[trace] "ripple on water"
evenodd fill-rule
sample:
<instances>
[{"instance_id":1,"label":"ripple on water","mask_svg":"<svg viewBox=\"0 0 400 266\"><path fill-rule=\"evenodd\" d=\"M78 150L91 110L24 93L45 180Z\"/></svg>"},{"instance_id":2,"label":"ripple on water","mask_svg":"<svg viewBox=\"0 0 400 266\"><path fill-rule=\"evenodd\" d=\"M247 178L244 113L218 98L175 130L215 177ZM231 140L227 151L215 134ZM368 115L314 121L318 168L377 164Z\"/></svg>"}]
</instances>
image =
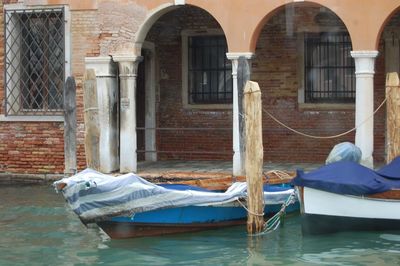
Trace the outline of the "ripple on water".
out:
<instances>
[{"instance_id":1,"label":"ripple on water","mask_svg":"<svg viewBox=\"0 0 400 266\"><path fill-rule=\"evenodd\" d=\"M400 232L392 232L346 233L308 237L303 237L300 224L300 217L295 215L287 218L284 226L273 233L256 238L248 237L243 226L210 231L166 236L120 240L112 240L95 226L85 227L66 205L61 195L56 195L51 187L0 187L1 200L0 205L0 265L96 265L100 264L107 265L288 265L398 265L400 261Z\"/></svg>"}]
</instances>

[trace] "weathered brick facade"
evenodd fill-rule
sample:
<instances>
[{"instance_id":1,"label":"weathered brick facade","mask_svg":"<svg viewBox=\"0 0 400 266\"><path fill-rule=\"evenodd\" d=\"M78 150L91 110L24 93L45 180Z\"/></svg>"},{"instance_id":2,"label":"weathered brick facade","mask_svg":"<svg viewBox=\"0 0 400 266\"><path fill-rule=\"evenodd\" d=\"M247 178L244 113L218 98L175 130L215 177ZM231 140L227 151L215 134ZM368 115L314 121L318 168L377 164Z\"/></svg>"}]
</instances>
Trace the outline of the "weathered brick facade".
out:
<instances>
[{"instance_id":1,"label":"weathered brick facade","mask_svg":"<svg viewBox=\"0 0 400 266\"><path fill-rule=\"evenodd\" d=\"M220 159L231 160L232 156L232 112L228 106L228 110L217 110L185 109L182 102L182 55L181 46L182 42L181 31L189 29L194 30L220 29L219 25L208 13L197 8L192 7L172 11L159 19L152 28L148 35L146 40L155 43L161 73L159 84L159 100L157 114L157 123L159 128L180 128L183 130L160 130L157 135L157 143L158 149L162 152L159 156L163 159ZM184 130L188 128L198 128L201 130ZM227 130L215 130L215 128L222 128ZM206 128L212 128L209 130L202 130ZM175 153L170 153L170 151L178 151Z\"/></svg>"},{"instance_id":2,"label":"weathered brick facade","mask_svg":"<svg viewBox=\"0 0 400 266\"><path fill-rule=\"evenodd\" d=\"M331 136L344 132L354 127L354 106L350 106L344 109L330 109L322 108L303 109L299 107L298 100L299 77L297 39L299 28L313 28L317 26L312 20L319 11L319 7L312 8L296 9L293 24L293 36L287 36L285 26L285 11L280 11L272 17L264 27L260 36L252 66L252 80L259 82L263 95L263 107L286 124L304 133L319 136ZM165 128L190 128L195 127L208 128L231 128L232 114L230 110L190 110L182 108L181 85L181 43L180 32L184 29L196 29L219 28L218 24L205 12L195 8L188 9L188 11L181 10L173 11L162 17L153 27L147 39L156 44L160 68L164 75L160 81L160 99L158 113L158 127ZM354 132L340 138L328 139L312 139L298 135L280 126L264 113L263 118L265 160L276 162L282 161L323 162L334 145L343 141L354 142ZM158 135L158 148L162 151L178 151L174 154L168 154L161 158L188 159L229 159L232 143L230 131L184 131L170 132L160 131ZM375 117L375 158L378 162L382 162L384 158L384 130L385 113L383 108ZM384 97L384 70L383 45L380 45L380 54L376 62L377 75L375 81L375 103L376 107L381 103ZM179 151L225 151L225 156L183 153ZM336 18L331 24L344 30L346 30L340 19Z\"/></svg>"},{"instance_id":3,"label":"weathered brick facade","mask_svg":"<svg viewBox=\"0 0 400 266\"><path fill-rule=\"evenodd\" d=\"M190 160L195 159L232 160L232 109L185 109L182 103L182 50L181 31L186 29L199 30L221 28L217 21L207 12L192 6L185 6L169 12L157 20L148 33L146 40L155 44L158 77L156 102L157 110L157 128L179 128L179 130L157 130L157 149L161 160L169 159ZM341 133L353 127L355 114L354 107L334 109L302 108L298 101L299 78L298 33L304 28L314 28L318 26L312 19L321 7L296 7L291 34L286 31L287 22L284 8L276 12L263 27L255 51L255 57L252 61L252 80L259 82L263 96L263 107L277 118L293 128L309 134L326 136ZM82 81L85 67L84 58L108 55L113 53L118 47L134 40L136 32L148 12L133 3L128 5L126 1L100 1L98 10L71 10L70 30L71 74L75 77L77 85L77 148L78 168L82 170L85 166ZM64 169L64 159L63 122L32 122L0 121L0 172L21 173L62 173ZM263 118L265 161L281 162L323 162L334 144L344 141L354 142L354 132L338 139L324 140L316 140L299 136L278 125L264 113ZM374 91L375 109L384 99L385 72L384 41L379 41L379 55L375 63ZM385 125L386 114L384 109L376 114L375 120L374 157L377 162L384 161ZM139 74L138 87L138 127L144 126L144 88L143 75ZM0 71L4 74L4 27L0 26ZM399 11L387 24L385 32L400 27L400 16ZM4 115L4 75L0 76L0 115ZM4 26L3 17L3 5L19 1L0 2L0 24ZM138 149L143 149L144 136L138 133ZM337 27L345 29L341 19L337 18L332 23ZM184 130L189 128L200 128L203 130Z\"/></svg>"}]
</instances>

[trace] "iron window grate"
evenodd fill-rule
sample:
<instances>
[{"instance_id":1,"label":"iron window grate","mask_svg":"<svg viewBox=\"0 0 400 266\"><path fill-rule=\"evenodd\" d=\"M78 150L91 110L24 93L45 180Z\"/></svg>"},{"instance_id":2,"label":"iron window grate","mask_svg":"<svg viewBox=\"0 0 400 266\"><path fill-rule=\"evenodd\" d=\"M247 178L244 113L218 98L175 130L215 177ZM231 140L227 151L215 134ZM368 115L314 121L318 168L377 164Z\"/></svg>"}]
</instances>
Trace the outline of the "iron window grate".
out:
<instances>
[{"instance_id":1,"label":"iron window grate","mask_svg":"<svg viewBox=\"0 0 400 266\"><path fill-rule=\"evenodd\" d=\"M64 29L65 25L64 12L64 8L55 8L53 9L13 10L6 10L4 14L5 22L5 85L6 89L5 106L7 115L57 115L62 113L63 107L63 93L65 77L65 50Z\"/></svg>"},{"instance_id":2,"label":"iron window grate","mask_svg":"<svg viewBox=\"0 0 400 266\"><path fill-rule=\"evenodd\" d=\"M354 61L351 57L350 52L352 48L350 37L347 33L342 33L338 32L334 33L307 33L305 36L305 43L304 47L305 51L305 102L314 103L352 103L355 99L355 70Z\"/></svg>"},{"instance_id":3,"label":"iron window grate","mask_svg":"<svg viewBox=\"0 0 400 266\"><path fill-rule=\"evenodd\" d=\"M231 62L226 58L227 46L226 41L224 36L193 36L189 38L189 61L188 77L189 83L189 102L192 104L221 104L232 103L232 91Z\"/></svg>"}]
</instances>

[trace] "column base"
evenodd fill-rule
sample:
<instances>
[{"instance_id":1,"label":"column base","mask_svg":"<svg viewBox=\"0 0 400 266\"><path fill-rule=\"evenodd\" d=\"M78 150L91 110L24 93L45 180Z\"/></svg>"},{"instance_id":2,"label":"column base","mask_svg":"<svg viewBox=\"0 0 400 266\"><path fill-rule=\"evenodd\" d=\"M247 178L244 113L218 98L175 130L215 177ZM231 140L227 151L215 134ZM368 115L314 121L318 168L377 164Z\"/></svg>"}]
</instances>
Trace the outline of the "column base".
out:
<instances>
[{"instance_id":1,"label":"column base","mask_svg":"<svg viewBox=\"0 0 400 266\"><path fill-rule=\"evenodd\" d=\"M374 169L374 163L373 158L371 155L370 157L364 158L363 157L360 161L360 164L371 169Z\"/></svg>"}]
</instances>

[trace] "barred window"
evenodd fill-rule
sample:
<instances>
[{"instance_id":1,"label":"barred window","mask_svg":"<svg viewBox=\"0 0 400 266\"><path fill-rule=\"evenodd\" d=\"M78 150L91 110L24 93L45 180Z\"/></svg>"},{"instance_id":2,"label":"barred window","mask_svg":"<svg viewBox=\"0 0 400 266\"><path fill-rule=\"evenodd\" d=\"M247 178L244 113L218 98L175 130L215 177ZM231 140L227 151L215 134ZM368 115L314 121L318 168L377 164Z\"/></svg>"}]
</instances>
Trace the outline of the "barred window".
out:
<instances>
[{"instance_id":1,"label":"barred window","mask_svg":"<svg viewBox=\"0 0 400 266\"><path fill-rule=\"evenodd\" d=\"M350 37L347 33L307 33L305 36L305 53L304 57L305 65L305 102L312 103L350 103L355 101L355 79L354 74L355 72L354 61L351 57L350 52L352 48Z\"/></svg>"},{"instance_id":2,"label":"barred window","mask_svg":"<svg viewBox=\"0 0 400 266\"><path fill-rule=\"evenodd\" d=\"M221 104L232 103L232 79L231 75L232 69L230 61L226 58L227 46L225 36L215 36L191 36L188 40L188 68L189 99L189 103L194 104Z\"/></svg>"},{"instance_id":3,"label":"barred window","mask_svg":"<svg viewBox=\"0 0 400 266\"><path fill-rule=\"evenodd\" d=\"M6 97L6 115L27 115L40 114L45 115L60 114L63 108L63 91L65 76L65 57L64 52L65 48L64 35L64 11L61 7L57 9L23 10L5 10L5 75Z\"/></svg>"}]
</instances>

